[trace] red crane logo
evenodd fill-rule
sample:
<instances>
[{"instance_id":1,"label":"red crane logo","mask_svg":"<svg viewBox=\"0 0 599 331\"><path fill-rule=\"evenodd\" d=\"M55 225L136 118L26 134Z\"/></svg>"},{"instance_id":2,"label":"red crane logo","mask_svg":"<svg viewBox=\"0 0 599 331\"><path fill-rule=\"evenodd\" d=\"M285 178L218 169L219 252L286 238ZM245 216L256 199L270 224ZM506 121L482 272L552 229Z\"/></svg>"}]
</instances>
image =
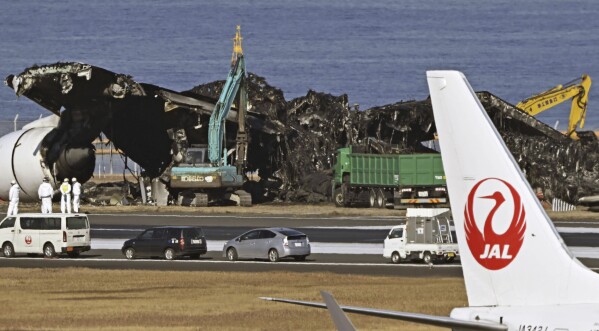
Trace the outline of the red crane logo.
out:
<instances>
[{"instance_id":1,"label":"red crane logo","mask_svg":"<svg viewBox=\"0 0 599 331\"><path fill-rule=\"evenodd\" d=\"M510 264L517 255L523 243L526 226L525 217L526 213L520 197L512 185L503 180L496 178L487 178L478 182L471 190L468 196L464 211L466 240L473 255L480 265L490 270L498 270L503 268ZM480 186L486 181L492 181L486 187L485 191L497 184L505 186L508 190L513 200L513 215L510 220L500 217L494 218L497 211L506 200L503 194L498 190L491 189L492 194L488 195L480 196L476 194ZM487 214L484 225L484 232L482 234L475 221L474 206L477 200L475 199L490 199L495 201L494 205ZM493 228L493 223L500 224L510 221L507 231L501 234L497 234Z\"/></svg>"}]
</instances>

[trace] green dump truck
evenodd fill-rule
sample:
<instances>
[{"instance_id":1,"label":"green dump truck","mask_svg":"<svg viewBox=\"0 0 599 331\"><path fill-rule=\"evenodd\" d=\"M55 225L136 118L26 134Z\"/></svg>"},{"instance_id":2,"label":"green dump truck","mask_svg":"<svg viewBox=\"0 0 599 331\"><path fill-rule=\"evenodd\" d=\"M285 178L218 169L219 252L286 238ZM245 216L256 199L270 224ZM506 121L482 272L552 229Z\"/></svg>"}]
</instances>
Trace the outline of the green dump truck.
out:
<instances>
[{"instance_id":1,"label":"green dump truck","mask_svg":"<svg viewBox=\"0 0 599 331\"><path fill-rule=\"evenodd\" d=\"M353 205L367 204L371 207L384 208L391 202L396 206L436 205L448 203L448 197L445 176L442 164L441 155L437 153L415 154L381 154L359 153L352 152L355 147L351 146L337 150L332 189L334 202L339 207L345 207Z\"/></svg>"}]
</instances>

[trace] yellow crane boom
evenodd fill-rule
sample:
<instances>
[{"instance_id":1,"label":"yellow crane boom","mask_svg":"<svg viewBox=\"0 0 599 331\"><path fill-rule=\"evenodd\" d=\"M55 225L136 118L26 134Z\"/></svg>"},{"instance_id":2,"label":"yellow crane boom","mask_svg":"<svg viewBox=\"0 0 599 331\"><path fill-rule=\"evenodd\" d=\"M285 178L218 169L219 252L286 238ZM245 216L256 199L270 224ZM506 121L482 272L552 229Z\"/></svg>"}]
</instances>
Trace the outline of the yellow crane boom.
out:
<instances>
[{"instance_id":1,"label":"yellow crane boom","mask_svg":"<svg viewBox=\"0 0 599 331\"><path fill-rule=\"evenodd\" d=\"M572 99L569 121L566 135L570 137L574 133L577 126L583 128L585 119L589 92L592 81L590 77L585 74L580 78L563 85L559 85L553 88L524 100L515 106L533 116L558 105L567 100Z\"/></svg>"}]
</instances>

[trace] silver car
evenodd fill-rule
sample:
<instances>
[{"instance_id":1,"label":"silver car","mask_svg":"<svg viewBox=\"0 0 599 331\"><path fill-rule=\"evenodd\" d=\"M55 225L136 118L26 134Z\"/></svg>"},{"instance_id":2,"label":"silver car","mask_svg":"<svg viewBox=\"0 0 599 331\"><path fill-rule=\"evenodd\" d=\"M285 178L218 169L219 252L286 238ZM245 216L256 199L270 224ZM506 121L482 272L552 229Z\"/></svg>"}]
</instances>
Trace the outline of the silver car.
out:
<instances>
[{"instance_id":1,"label":"silver car","mask_svg":"<svg viewBox=\"0 0 599 331\"><path fill-rule=\"evenodd\" d=\"M291 257L298 261L303 261L311 252L309 240L306 234L293 229L285 228L262 228L251 230L225 243L223 249L223 254L228 260L233 261L240 259L267 259L272 262L277 262L280 258Z\"/></svg>"}]
</instances>

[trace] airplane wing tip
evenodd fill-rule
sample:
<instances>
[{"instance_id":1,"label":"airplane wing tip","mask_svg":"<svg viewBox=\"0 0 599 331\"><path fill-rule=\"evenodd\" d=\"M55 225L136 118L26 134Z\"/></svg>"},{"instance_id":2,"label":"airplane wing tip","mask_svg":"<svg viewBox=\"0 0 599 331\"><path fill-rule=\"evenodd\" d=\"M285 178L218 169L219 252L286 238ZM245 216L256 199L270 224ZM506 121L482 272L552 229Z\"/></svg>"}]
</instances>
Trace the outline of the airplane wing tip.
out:
<instances>
[{"instance_id":1,"label":"airplane wing tip","mask_svg":"<svg viewBox=\"0 0 599 331\"><path fill-rule=\"evenodd\" d=\"M259 299L267 301L276 301L276 299L272 297L259 297Z\"/></svg>"}]
</instances>

